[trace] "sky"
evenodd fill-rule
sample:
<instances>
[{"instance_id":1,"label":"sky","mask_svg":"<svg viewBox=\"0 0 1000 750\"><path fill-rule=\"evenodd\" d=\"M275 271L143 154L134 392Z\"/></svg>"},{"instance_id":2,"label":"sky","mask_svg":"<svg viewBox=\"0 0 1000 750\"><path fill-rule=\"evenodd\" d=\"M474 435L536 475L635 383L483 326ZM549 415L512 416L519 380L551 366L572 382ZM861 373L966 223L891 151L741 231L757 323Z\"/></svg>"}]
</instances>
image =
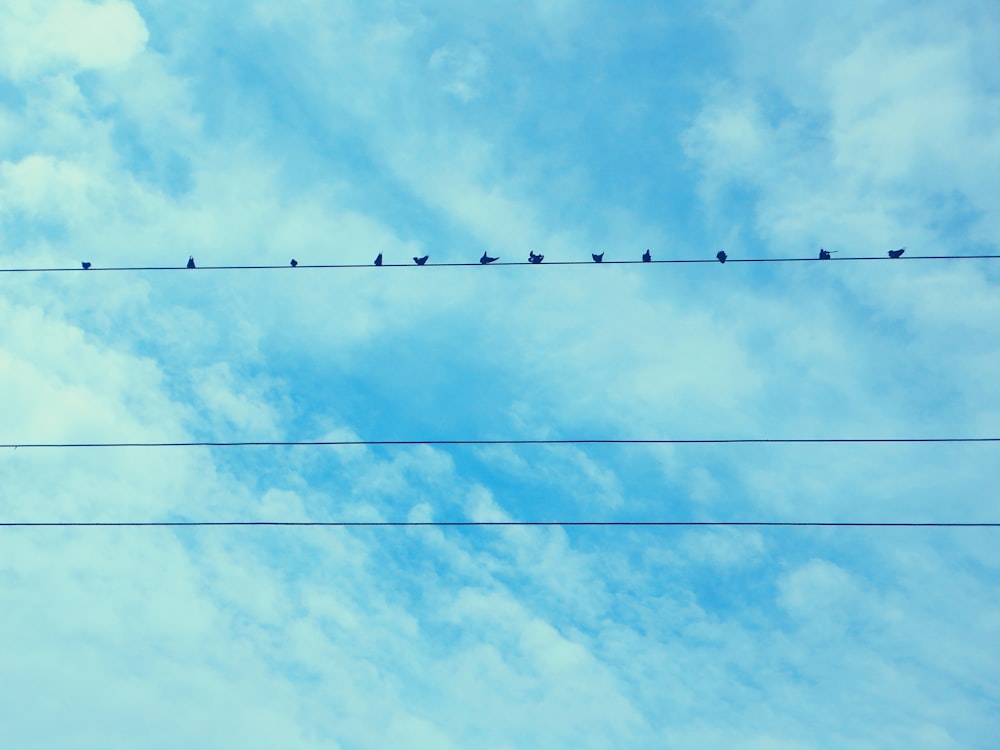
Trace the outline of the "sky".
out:
<instances>
[{"instance_id":1,"label":"sky","mask_svg":"<svg viewBox=\"0 0 1000 750\"><path fill-rule=\"evenodd\" d=\"M1000 437L1000 267L988 259L910 261L910 257L1000 253L1000 13L995 2L723 0L711 4L524 0L500 4L386 1L4 0L0 5L0 268L95 268L71 273L0 273L0 443L954 437ZM994 748L1000 731L1000 530L988 528L525 527L268 527L6 528L0 542L0 746L22 748L601 748L892 749ZM0 450L0 522L173 521L631 521L1000 522L997 443L975 444L398 446ZM880 256L905 245L900 262L548 265L605 252L605 260L678 259L815 257L820 246L844 256ZM298 269L95 272L103 266L183 266L191 255L200 266L302 264ZM484 251L518 265L436 267L476 261Z\"/></svg>"}]
</instances>

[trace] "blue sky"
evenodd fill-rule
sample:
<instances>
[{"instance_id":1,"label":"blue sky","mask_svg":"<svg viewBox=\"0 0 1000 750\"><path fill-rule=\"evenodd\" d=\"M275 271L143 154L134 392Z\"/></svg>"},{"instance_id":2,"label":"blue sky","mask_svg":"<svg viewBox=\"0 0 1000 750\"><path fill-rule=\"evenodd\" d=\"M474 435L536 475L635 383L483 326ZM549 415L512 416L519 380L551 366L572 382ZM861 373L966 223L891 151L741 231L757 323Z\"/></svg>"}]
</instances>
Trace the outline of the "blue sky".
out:
<instances>
[{"instance_id":1,"label":"blue sky","mask_svg":"<svg viewBox=\"0 0 1000 750\"><path fill-rule=\"evenodd\" d=\"M618 259L715 257L807 257L824 247L849 255L996 254L1000 223L1000 19L992 2L720 2L710 5L528 0L486 8L467 3L7 0L0 8L0 267L122 266L279 264L401 262L429 252L432 264L543 253L548 260ZM996 530L511 528L507 529L214 529L3 529L0 541L0 745L14 747L466 748L990 748L1000 734L1000 562ZM879 263L542 266L0 275L0 442L956 436L997 436L1000 423L1000 278L991 261ZM993 445L445 447L13 451L0 454L0 520L625 520L998 521L997 454Z\"/></svg>"}]
</instances>

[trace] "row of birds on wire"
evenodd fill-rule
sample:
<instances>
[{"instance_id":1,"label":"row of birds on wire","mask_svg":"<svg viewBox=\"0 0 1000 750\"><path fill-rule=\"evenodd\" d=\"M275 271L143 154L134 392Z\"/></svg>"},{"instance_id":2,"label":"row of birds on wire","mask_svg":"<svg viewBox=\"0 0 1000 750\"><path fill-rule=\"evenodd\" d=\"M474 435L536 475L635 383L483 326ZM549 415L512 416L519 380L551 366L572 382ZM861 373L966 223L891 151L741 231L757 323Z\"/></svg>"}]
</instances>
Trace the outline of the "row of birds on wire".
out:
<instances>
[{"instance_id":1,"label":"row of birds on wire","mask_svg":"<svg viewBox=\"0 0 1000 750\"><path fill-rule=\"evenodd\" d=\"M529 251L528 264L541 264L544 259L544 255ZM485 251L479 260L480 264L487 265L497 261L499 257L490 256ZM888 257L893 259L900 258L907 248L903 248L888 251ZM820 249L818 260L830 260L833 253L838 252ZM425 265L429 258L429 254L419 257L413 257L413 262L419 266ZM594 263L603 263L605 252L590 254ZM716 254L716 259L721 263L725 263L729 257L723 249ZM648 248L641 256L642 262L653 262L651 253ZM374 261L373 266L383 266L383 253L379 252ZM194 256L189 256L186 268L191 269L197 268ZM89 270L92 266L92 262L82 261L82 270ZM297 259L293 259L289 262L291 267L299 266Z\"/></svg>"}]
</instances>

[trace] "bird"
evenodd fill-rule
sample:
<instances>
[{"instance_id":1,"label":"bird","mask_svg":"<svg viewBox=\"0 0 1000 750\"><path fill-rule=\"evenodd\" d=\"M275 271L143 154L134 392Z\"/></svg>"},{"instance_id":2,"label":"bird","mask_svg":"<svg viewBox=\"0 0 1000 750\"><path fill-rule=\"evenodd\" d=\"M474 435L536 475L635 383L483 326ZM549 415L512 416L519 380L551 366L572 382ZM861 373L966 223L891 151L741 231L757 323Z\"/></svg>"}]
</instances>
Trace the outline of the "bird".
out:
<instances>
[{"instance_id":1,"label":"bird","mask_svg":"<svg viewBox=\"0 0 1000 750\"><path fill-rule=\"evenodd\" d=\"M428 261L429 255L426 255L422 257L414 257L413 259L416 264L422 266Z\"/></svg>"},{"instance_id":2,"label":"bird","mask_svg":"<svg viewBox=\"0 0 1000 750\"><path fill-rule=\"evenodd\" d=\"M642 261L645 262L651 262L652 258L651 259L651 254L649 249L648 248L642 256Z\"/></svg>"},{"instance_id":3,"label":"bird","mask_svg":"<svg viewBox=\"0 0 1000 750\"><path fill-rule=\"evenodd\" d=\"M81 265L83 270L87 270L91 268L91 262L85 261L83 261Z\"/></svg>"},{"instance_id":4,"label":"bird","mask_svg":"<svg viewBox=\"0 0 1000 750\"><path fill-rule=\"evenodd\" d=\"M888 256L891 258L896 259L902 256L906 249L905 247L892 251L888 251Z\"/></svg>"},{"instance_id":5,"label":"bird","mask_svg":"<svg viewBox=\"0 0 1000 750\"><path fill-rule=\"evenodd\" d=\"M290 262L290 266L293 267L297 267L298 263L299 262L295 259L292 259Z\"/></svg>"},{"instance_id":6,"label":"bird","mask_svg":"<svg viewBox=\"0 0 1000 750\"><path fill-rule=\"evenodd\" d=\"M836 251L827 251L821 248L819 252L819 260L827 260L831 259L831 252L838 252Z\"/></svg>"},{"instance_id":7,"label":"bird","mask_svg":"<svg viewBox=\"0 0 1000 750\"><path fill-rule=\"evenodd\" d=\"M383 261L383 254L380 252L376 257L374 261L374 265L377 266L381 266Z\"/></svg>"},{"instance_id":8,"label":"bird","mask_svg":"<svg viewBox=\"0 0 1000 750\"><path fill-rule=\"evenodd\" d=\"M492 257L488 256L485 250L479 262L482 264L488 264L498 260L498 257Z\"/></svg>"},{"instance_id":9,"label":"bird","mask_svg":"<svg viewBox=\"0 0 1000 750\"><path fill-rule=\"evenodd\" d=\"M532 251L529 251L529 263L534 264L540 264L544 258L544 255L540 254L536 254Z\"/></svg>"},{"instance_id":10,"label":"bird","mask_svg":"<svg viewBox=\"0 0 1000 750\"><path fill-rule=\"evenodd\" d=\"M602 253L598 254L593 254L592 252L592 257L593 261L597 263L601 263L603 261L604 253L603 251Z\"/></svg>"},{"instance_id":11,"label":"bird","mask_svg":"<svg viewBox=\"0 0 1000 750\"><path fill-rule=\"evenodd\" d=\"M728 257L725 251L720 250L716 256L720 263L725 263Z\"/></svg>"},{"instance_id":12,"label":"bird","mask_svg":"<svg viewBox=\"0 0 1000 750\"><path fill-rule=\"evenodd\" d=\"M189 256L189 259L186 267L189 269L195 269L196 267L195 262L193 256Z\"/></svg>"}]
</instances>

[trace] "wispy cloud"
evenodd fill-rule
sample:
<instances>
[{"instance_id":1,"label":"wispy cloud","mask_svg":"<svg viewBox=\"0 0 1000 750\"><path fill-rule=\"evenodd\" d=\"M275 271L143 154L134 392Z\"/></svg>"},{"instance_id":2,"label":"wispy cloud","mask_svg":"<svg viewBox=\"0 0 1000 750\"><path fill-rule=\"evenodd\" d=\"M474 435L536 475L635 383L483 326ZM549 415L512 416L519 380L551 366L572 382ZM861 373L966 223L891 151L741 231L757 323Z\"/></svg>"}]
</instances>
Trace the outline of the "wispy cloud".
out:
<instances>
[{"instance_id":1,"label":"wispy cloud","mask_svg":"<svg viewBox=\"0 0 1000 750\"><path fill-rule=\"evenodd\" d=\"M991 261L432 268L435 262L476 261L484 249L508 262L543 252L547 261L610 258L746 257L875 254L906 245L908 256L996 251L996 21L989 5L729 3L715 13L637 4L626 13L585 2L532 2L486 8L302 0L280 6L67 0L47 5L13 1L0 10L0 266L26 266L227 264L358 263L366 268L0 275L0 438L10 443L102 440L992 436L999 416L996 280ZM517 528L0 529L0 662L4 746L227 745L301 747L990 747L996 735L996 668L985 658L998 638L994 530ZM0 521L171 520L996 520L994 446L760 446L344 447L340 448L11 450L0 456ZM389 264L430 253L429 268L367 268L381 251Z\"/></svg>"}]
</instances>

